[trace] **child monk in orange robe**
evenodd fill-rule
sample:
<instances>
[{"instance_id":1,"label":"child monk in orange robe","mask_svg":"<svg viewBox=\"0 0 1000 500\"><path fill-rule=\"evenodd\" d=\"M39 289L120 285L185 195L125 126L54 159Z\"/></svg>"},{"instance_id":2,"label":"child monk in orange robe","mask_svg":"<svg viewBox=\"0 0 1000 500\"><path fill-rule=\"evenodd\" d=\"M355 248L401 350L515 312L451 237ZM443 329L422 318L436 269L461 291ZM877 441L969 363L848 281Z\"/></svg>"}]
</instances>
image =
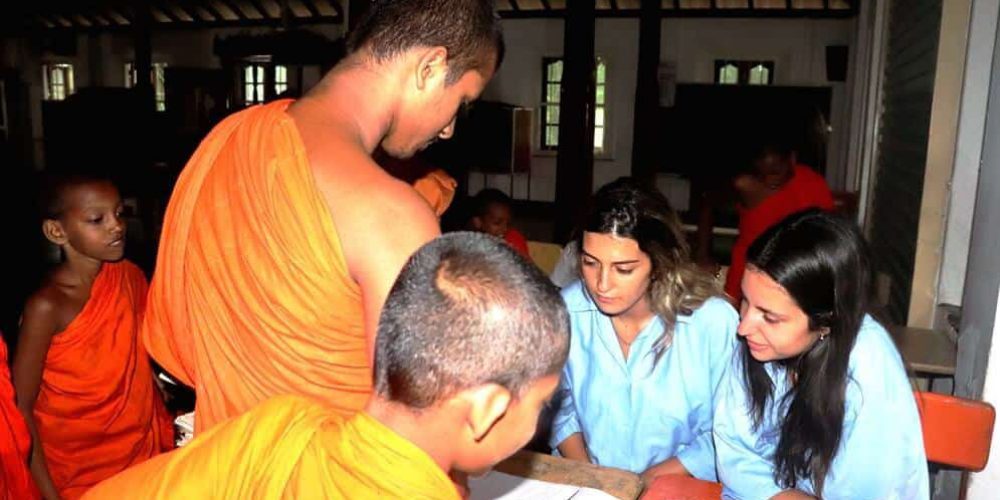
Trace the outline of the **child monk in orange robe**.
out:
<instances>
[{"instance_id":1,"label":"child monk in orange robe","mask_svg":"<svg viewBox=\"0 0 1000 500\"><path fill-rule=\"evenodd\" d=\"M25 304L13 375L18 404L34 439L31 460L31 473L45 498L77 498L94 484L166 450L172 445L172 425L155 384L149 361L138 335L147 289L147 281L139 268L124 259L125 229L119 192L110 182L84 177L69 177L54 182L43 200L45 212L42 230L46 238L60 247L64 259Z\"/></svg>"},{"instance_id":2,"label":"child monk in orange robe","mask_svg":"<svg viewBox=\"0 0 1000 500\"><path fill-rule=\"evenodd\" d=\"M422 247L406 264L387 298L378 326L374 368L374 394L361 412L346 418L323 401L289 395L272 398L243 415L228 420L199 435L187 446L156 458L101 483L85 495L85 499L122 498L176 499L389 498L458 500L459 492L448 476L483 472L521 447L533 436L539 412L556 388L569 346L568 314L556 289L538 269L521 259L502 241L477 233L450 233Z\"/></svg>"}]
</instances>

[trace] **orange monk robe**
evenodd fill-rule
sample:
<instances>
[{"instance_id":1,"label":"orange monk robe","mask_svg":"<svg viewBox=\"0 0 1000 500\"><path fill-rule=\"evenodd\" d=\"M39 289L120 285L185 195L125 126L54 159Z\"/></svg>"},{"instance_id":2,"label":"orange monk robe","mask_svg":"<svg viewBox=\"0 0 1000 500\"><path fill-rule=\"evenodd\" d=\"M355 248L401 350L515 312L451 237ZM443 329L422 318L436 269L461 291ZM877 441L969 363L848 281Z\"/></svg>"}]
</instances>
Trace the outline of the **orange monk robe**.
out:
<instances>
[{"instance_id":1,"label":"orange monk robe","mask_svg":"<svg viewBox=\"0 0 1000 500\"><path fill-rule=\"evenodd\" d=\"M28 467L31 444L30 433L24 420L15 403L15 394L11 381L8 365L7 347L0 334L0 500L30 500L40 498L40 494L35 485Z\"/></svg>"},{"instance_id":2,"label":"orange monk robe","mask_svg":"<svg viewBox=\"0 0 1000 500\"><path fill-rule=\"evenodd\" d=\"M457 181L441 169L435 169L416 181L413 185L414 189L425 199L438 217L441 217L453 201L457 185Z\"/></svg>"},{"instance_id":3,"label":"orange monk robe","mask_svg":"<svg viewBox=\"0 0 1000 500\"><path fill-rule=\"evenodd\" d=\"M362 408L371 391L371 372L367 353L361 290L350 277L337 232L325 201L317 189L297 127L285 110L292 101L284 100L248 109L228 117L205 138L181 174L168 205L142 335L150 354L165 370L196 390L196 433L246 411L276 394L303 394L331 402L335 410L347 415Z\"/></svg>"},{"instance_id":4,"label":"orange monk robe","mask_svg":"<svg viewBox=\"0 0 1000 500\"><path fill-rule=\"evenodd\" d=\"M739 234L733 248L731 264L726 277L725 291L738 302L742 299L741 282L746 263L746 253L750 245L769 228L793 213L810 208L819 208L830 211L834 205L832 194L824 178L808 167L795 164L792 178L776 192L767 197L759 204L752 208L739 207Z\"/></svg>"},{"instance_id":5,"label":"orange monk robe","mask_svg":"<svg viewBox=\"0 0 1000 500\"><path fill-rule=\"evenodd\" d=\"M154 381L149 361L138 334L147 291L146 280L141 270L129 261L104 264L92 287L89 300L65 330L53 336L45 362L40 389L34 408L34 417L50 475L62 498L76 498L97 483L172 447L173 436L172 425Z\"/></svg>"},{"instance_id":6,"label":"orange monk robe","mask_svg":"<svg viewBox=\"0 0 1000 500\"><path fill-rule=\"evenodd\" d=\"M378 498L459 500L458 493L445 472L422 450L363 412L344 419L320 403L298 396L277 396L241 416L229 420L198 436L188 445L133 468L101 483L84 496L86 500L120 498L173 499L210 498L214 499L253 500L288 498L333 499L361 499Z\"/></svg>"}]
</instances>

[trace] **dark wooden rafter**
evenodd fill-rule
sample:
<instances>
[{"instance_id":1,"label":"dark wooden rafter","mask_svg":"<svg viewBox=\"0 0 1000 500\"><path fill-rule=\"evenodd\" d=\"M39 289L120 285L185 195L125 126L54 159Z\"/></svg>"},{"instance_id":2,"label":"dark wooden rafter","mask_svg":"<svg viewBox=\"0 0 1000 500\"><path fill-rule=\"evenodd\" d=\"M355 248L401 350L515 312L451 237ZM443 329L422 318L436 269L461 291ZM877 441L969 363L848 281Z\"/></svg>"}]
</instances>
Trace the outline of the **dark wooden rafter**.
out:
<instances>
[{"instance_id":1,"label":"dark wooden rafter","mask_svg":"<svg viewBox=\"0 0 1000 500\"><path fill-rule=\"evenodd\" d=\"M207 3L218 2L220 7L215 9L221 15L223 15L222 18L228 21L243 21L247 20L247 19L239 8L232 4L230 0L212 0ZM232 12L236 19L232 19L226 18L223 14L223 9L220 8L224 7Z\"/></svg>"},{"instance_id":2,"label":"dark wooden rafter","mask_svg":"<svg viewBox=\"0 0 1000 500\"><path fill-rule=\"evenodd\" d=\"M231 0L217 0L223 5L235 14L238 20L251 20L240 8L236 3Z\"/></svg>"},{"instance_id":3,"label":"dark wooden rafter","mask_svg":"<svg viewBox=\"0 0 1000 500\"><path fill-rule=\"evenodd\" d=\"M345 10L342 4L341 5L341 0L329 0L333 6L337 14L338 18L342 21L345 16Z\"/></svg>"},{"instance_id":4,"label":"dark wooden rafter","mask_svg":"<svg viewBox=\"0 0 1000 500\"><path fill-rule=\"evenodd\" d=\"M245 0L247 3L249 5L260 14L263 19L273 19L269 13L258 0Z\"/></svg>"},{"instance_id":5,"label":"dark wooden rafter","mask_svg":"<svg viewBox=\"0 0 1000 500\"><path fill-rule=\"evenodd\" d=\"M312 17L321 17L319 12L316 6L309 0L299 0L305 7L309 12Z\"/></svg>"},{"instance_id":6,"label":"dark wooden rafter","mask_svg":"<svg viewBox=\"0 0 1000 500\"><path fill-rule=\"evenodd\" d=\"M512 10L515 11L519 11L521 10L519 5L518 4L517 0L508 0Z\"/></svg>"},{"instance_id":7,"label":"dark wooden rafter","mask_svg":"<svg viewBox=\"0 0 1000 500\"><path fill-rule=\"evenodd\" d=\"M199 2L198 5L206 11L213 17L218 21L227 21L227 19L215 6L210 0L205 2Z\"/></svg>"},{"instance_id":8,"label":"dark wooden rafter","mask_svg":"<svg viewBox=\"0 0 1000 500\"><path fill-rule=\"evenodd\" d=\"M148 7L150 9L154 8L160 12L162 12L170 22L175 23L185 22L176 15L176 14L171 8L171 6L167 2L159 1L157 2L151 2Z\"/></svg>"}]
</instances>

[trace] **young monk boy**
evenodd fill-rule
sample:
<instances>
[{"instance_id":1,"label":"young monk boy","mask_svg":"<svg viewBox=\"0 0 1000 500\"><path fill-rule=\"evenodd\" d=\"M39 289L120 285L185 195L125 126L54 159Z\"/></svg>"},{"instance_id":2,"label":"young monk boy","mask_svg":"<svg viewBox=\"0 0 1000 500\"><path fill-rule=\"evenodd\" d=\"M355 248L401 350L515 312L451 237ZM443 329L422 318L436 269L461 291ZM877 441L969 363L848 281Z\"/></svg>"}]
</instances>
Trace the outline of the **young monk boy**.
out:
<instances>
[{"instance_id":1,"label":"young monk boy","mask_svg":"<svg viewBox=\"0 0 1000 500\"><path fill-rule=\"evenodd\" d=\"M474 233L452 233L426 244L409 260L391 290L378 324L374 371L374 393L363 411L345 418L324 402L297 396L279 396L196 437L189 445L151 460L97 485L84 498L214 498L218 499L355 498L458 499L458 493L447 473L480 473L516 451L532 437L541 407L554 391L569 348L568 314L557 292L544 276L498 240Z\"/></svg>"},{"instance_id":2,"label":"young monk boy","mask_svg":"<svg viewBox=\"0 0 1000 500\"><path fill-rule=\"evenodd\" d=\"M13 375L19 409L27 422L34 442L31 459L31 473L45 498L75 498L95 484L172 446L172 426L154 382L148 358L137 334L148 286L140 269L123 259L125 232L120 195L111 182L85 177L69 177L54 181L43 199L45 213L42 228L45 237L60 248L64 259L25 304Z\"/></svg>"},{"instance_id":3,"label":"young monk boy","mask_svg":"<svg viewBox=\"0 0 1000 500\"><path fill-rule=\"evenodd\" d=\"M512 199L501 191L489 187L478 192L472 200L472 216L470 220L471 228L501 238L525 258L530 260L530 256L526 238L516 229L511 226L512 214Z\"/></svg>"}]
</instances>

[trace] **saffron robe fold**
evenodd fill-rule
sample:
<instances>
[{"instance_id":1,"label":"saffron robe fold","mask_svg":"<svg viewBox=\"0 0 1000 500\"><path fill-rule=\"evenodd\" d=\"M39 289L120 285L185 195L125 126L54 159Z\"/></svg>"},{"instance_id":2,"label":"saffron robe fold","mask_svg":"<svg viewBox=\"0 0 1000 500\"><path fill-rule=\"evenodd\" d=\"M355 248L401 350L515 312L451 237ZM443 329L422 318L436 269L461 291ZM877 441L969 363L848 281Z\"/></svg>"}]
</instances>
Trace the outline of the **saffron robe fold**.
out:
<instances>
[{"instance_id":1,"label":"saffron robe fold","mask_svg":"<svg viewBox=\"0 0 1000 500\"><path fill-rule=\"evenodd\" d=\"M454 198L457 185L457 181L441 169L436 169L429 172L428 174L414 182L413 187L429 205L438 217L441 217L451 204Z\"/></svg>"},{"instance_id":2,"label":"saffron robe fold","mask_svg":"<svg viewBox=\"0 0 1000 500\"><path fill-rule=\"evenodd\" d=\"M154 381L151 366L138 334L147 291L146 279L140 269L128 261L104 264L92 286L89 301L65 329L53 336L46 358L40 387L33 413L49 472L62 498L76 498L93 485L131 466L142 462L172 447L173 437L172 424Z\"/></svg>"},{"instance_id":3,"label":"saffron robe fold","mask_svg":"<svg viewBox=\"0 0 1000 500\"><path fill-rule=\"evenodd\" d=\"M360 289L349 274L340 241L326 202L316 186L301 138L291 117L285 112L291 101L283 100L241 111L221 122L202 142L179 177L167 209L142 335L150 354L166 370L196 391L195 432L200 432L229 417L239 415L276 394L301 394L330 402L334 410L346 415L362 409L371 391L371 374L367 351Z\"/></svg>"},{"instance_id":4,"label":"saffron robe fold","mask_svg":"<svg viewBox=\"0 0 1000 500\"><path fill-rule=\"evenodd\" d=\"M11 381L8 365L7 347L0 334L0 500L31 500L39 498L40 494L35 485L28 467L31 444L31 437L27 426L15 403L15 394Z\"/></svg>"},{"instance_id":5,"label":"saffron robe fold","mask_svg":"<svg viewBox=\"0 0 1000 500\"><path fill-rule=\"evenodd\" d=\"M834 209L834 201L831 192L824 178L805 165L795 165L792 178L777 191L752 208L739 207L739 234L732 250L731 264L726 277L725 292L735 299L738 304L742 297L741 282L746 263L746 253L750 245L769 228L778 223L791 214L810 208L818 208L829 211Z\"/></svg>"},{"instance_id":6,"label":"saffron robe fold","mask_svg":"<svg viewBox=\"0 0 1000 500\"><path fill-rule=\"evenodd\" d=\"M198 436L187 446L156 458L109 479L88 492L84 499L132 498L161 499L211 498L236 500L294 498L327 499L391 498L459 500L457 489L442 469L422 450L363 412L345 419L321 403L299 396L279 396Z\"/></svg>"}]
</instances>

